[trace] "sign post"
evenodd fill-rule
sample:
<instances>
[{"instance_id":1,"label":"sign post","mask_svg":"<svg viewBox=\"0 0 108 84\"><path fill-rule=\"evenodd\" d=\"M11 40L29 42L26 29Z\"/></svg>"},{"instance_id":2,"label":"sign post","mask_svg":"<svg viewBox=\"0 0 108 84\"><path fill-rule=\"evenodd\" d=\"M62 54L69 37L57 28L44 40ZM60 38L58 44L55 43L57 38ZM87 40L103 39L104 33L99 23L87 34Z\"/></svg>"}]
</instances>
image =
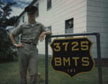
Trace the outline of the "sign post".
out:
<instances>
[{"instance_id":1,"label":"sign post","mask_svg":"<svg viewBox=\"0 0 108 84\"><path fill-rule=\"evenodd\" d=\"M91 52L90 54L92 43L89 39L84 37L85 38L72 38L68 39L70 38L60 39L54 40L51 45L53 53L53 58L51 63L54 69L60 71L67 73L68 75L72 77L77 74L82 72L86 72L90 71L93 67L94 66L94 62L91 56ZM97 44L97 54L98 64L99 84L103 84L102 79L102 71L101 60L101 56L100 39L100 34L98 33L81 33L77 34L73 34L57 35L47 36L45 40L45 84L48 84L48 40L49 38L58 37L76 36L96 36Z\"/></svg>"}]
</instances>

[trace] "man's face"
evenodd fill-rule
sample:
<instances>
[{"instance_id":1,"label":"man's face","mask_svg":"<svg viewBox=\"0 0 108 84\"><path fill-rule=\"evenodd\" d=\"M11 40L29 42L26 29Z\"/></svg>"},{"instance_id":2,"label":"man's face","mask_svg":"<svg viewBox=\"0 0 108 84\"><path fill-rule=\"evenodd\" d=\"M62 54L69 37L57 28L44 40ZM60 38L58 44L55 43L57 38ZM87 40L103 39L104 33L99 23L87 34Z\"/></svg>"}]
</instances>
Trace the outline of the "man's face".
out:
<instances>
[{"instance_id":1,"label":"man's face","mask_svg":"<svg viewBox=\"0 0 108 84\"><path fill-rule=\"evenodd\" d=\"M29 19L35 19L37 15L37 12L33 12L35 13L27 13Z\"/></svg>"}]
</instances>

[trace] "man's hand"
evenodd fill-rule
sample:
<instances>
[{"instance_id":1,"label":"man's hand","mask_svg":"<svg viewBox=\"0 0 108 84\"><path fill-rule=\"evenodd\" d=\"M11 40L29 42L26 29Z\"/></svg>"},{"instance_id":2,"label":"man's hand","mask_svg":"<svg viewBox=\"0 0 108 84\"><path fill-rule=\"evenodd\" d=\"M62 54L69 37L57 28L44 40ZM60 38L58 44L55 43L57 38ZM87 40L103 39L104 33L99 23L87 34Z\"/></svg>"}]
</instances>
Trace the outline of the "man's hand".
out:
<instances>
[{"instance_id":1,"label":"man's hand","mask_svg":"<svg viewBox=\"0 0 108 84\"><path fill-rule=\"evenodd\" d=\"M21 44L14 44L15 47L19 48L24 47L24 44L20 43Z\"/></svg>"},{"instance_id":2,"label":"man's hand","mask_svg":"<svg viewBox=\"0 0 108 84\"><path fill-rule=\"evenodd\" d=\"M42 41L43 41L45 36L45 32L42 32L39 37L39 40Z\"/></svg>"},{"instance_id":3,"label":"man's hand","mask_svg":"<svg viewBox=\"0 0 108 84\"><path fill-rule=\"evenodd\" d=\"M14 46L18 48L20 47L24 47L24 44L20 43L21 44L17 44L15 38L13 34L11 32L10 37L10 38Z\"/></svg>"}]
</instances>

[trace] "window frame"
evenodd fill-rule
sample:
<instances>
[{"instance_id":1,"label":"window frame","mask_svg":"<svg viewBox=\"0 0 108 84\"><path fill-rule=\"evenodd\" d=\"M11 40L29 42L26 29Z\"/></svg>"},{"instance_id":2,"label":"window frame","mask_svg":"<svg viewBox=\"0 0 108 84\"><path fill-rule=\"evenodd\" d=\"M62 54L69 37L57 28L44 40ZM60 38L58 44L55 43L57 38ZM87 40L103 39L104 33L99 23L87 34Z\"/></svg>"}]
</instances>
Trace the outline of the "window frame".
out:
<instances>
[{"instance_id":1,"label":"window frame","mask_svg":"<svg viewBox=\"0 0 108 84\"><path fill-rule=\"evenodd\" d=\"M52 7L52 0L47 0L47 11L51 9Z\"/></svg>"},{"instance_id":2,"label":"window frame","mask_svg":"<svg viewBox=\"0 0 108 84\"><path fill-rule=\"evenodd\" d=\"M48 26L47 28L46 26L46 29L52 31L52 26ZM48 43L51 43L51 37L48 41Z\"/></svg>"},{"instance_id":3,"label":"window frame","mask_svg":"<svg viewBox=\"0 0 108 84\"><path fill-rule=\"evenodd\" d=\"M66 32L66 30L71 29L73 30L74 28L74 18L72 16L72 18L65 20L65 29L65 33L70 33L68 32ZM72 27L71 28L67 28L67 26L69 23L69 21L72 21ZM72 34L73 32L74 31L71 32Z\"/></svg>"},{"instance_id":4,"label":"window frame","mask_svg":"<svg viewBox=\"0 0 108 84\"><path fill-rule=\"evenodd\" d=\"M37 2L35 6L38 8L37 17L39 17L39 1L38 4Z\"/></svg>"}]
</instances>

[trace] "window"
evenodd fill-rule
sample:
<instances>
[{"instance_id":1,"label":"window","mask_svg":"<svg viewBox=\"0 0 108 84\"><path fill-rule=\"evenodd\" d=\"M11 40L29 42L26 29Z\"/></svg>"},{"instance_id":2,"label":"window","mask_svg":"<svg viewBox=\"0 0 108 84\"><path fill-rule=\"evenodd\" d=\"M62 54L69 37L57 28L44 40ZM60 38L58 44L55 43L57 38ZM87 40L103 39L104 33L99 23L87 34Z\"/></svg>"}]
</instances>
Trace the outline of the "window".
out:
<instances>
[{"instance_id":1,"label":"window","mask_svg":"<svg viewBox=\"0 0 108 84\"><path fill-rule=\"evenodd\" d=\"M25 18L23 15L22 20L23 23L25 19Z\"/></svg>"},{"instance_id":2,"label":"window","mask_svg":"<svg viewBox=\"0 0 108 84\"><path fill-rule=\"evenodd\" d=\"M52 31L52 27L50 26L49 26L45 29L48 30ZM48 42L51 43L51 38L49 38Z\"/></svg>"},{"instance_id":3,"label":"window","mask_svg":"<svg viewBox=\"0 0 108 84\"><path fill-rule=\"evenodd\" d=\"M49 10L52 6L52 0L47 0L47 10Z\"/></svg>"},{"instance_id":4,"label":"window","mask_svg":"<svg viewBox=\"0 0 108 84\"><path fill-rule=\"evenodd\" d=\"M38 8L37 17L39 16L39 3L37 3L36 6Z\"/></svg>"},{"instance_id":5,"label":"window","mask_svg":"<svg viewBox=\"0 0 108 84\"><path fill-rule=\"evenodd\" d=\"M66 20L65 23L65 33L73 33L73 26L74 28L73 22L73 18Z\"/></svg>"}]
</instances>

